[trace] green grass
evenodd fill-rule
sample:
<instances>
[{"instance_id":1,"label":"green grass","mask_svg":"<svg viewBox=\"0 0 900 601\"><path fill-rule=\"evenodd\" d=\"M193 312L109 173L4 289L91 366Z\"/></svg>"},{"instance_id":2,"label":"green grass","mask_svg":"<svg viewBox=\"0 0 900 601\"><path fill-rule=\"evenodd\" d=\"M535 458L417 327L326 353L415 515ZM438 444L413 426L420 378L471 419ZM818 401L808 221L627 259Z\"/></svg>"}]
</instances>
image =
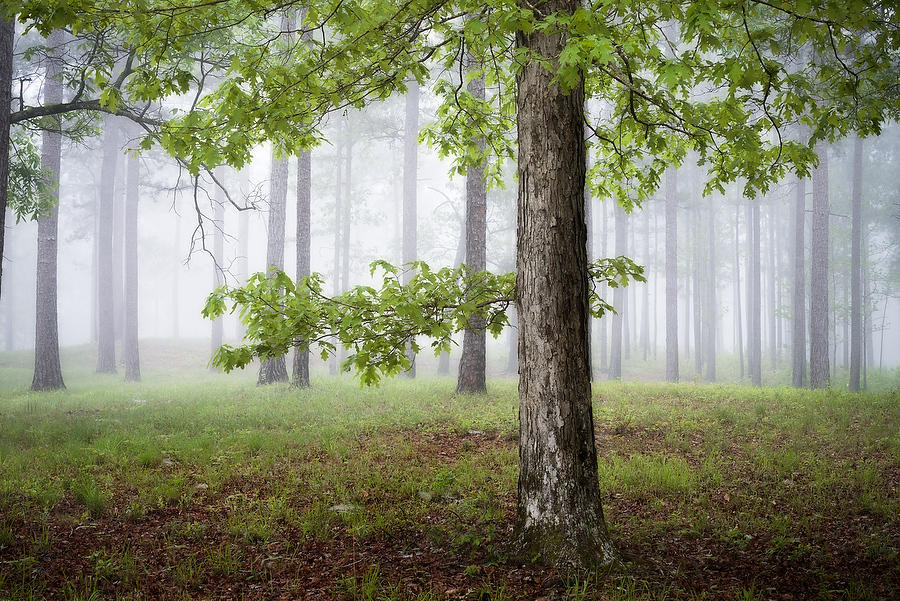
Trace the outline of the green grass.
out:
<instances>
[{"instance_id":1,"label":"green grass","mask_svg":"<svg viewBox=\"0 0 900 601\"><path fill-rule=\"evenodd\" d=\"M256 386L251 374L224 375L172 366L160 351L141 384L125 384L119 376L96 376L85 363L67 375L67 391L34 394L20 380L21 356L0 355L0 598L105 599L158 584L161 598L191 598L224 582L245 593L315 585L337 599L516 599L543 577L537 565L531 580L515 580L508 542L515 513L517 410L515 381L491 381L488 396L456 396L451 379L391 380L378 389L361 389L352 379L317 377L312 390ZM567 599L766 599L754 574L757 559L793 571L818 598L875 599L900 580L897 564L900 533L900 401L896 392L861 394L689 384L615 383L594 385L600 483L613 536L632 561L624 576L593 575L546 584ZM710 581L690 576L715 571L720 561L745 562L746 581ZM395 563L435 555L448 565L435 573L403 572ZM871 579L848 572L846 556L872 563L880 571ZM670 566L682 556L694 558L667 577ZM69 552L65 566L52 558ZM314 563L330 556L327 570ZM53 578L47 570L71 570Z\"/></svg>"}]
</instances>

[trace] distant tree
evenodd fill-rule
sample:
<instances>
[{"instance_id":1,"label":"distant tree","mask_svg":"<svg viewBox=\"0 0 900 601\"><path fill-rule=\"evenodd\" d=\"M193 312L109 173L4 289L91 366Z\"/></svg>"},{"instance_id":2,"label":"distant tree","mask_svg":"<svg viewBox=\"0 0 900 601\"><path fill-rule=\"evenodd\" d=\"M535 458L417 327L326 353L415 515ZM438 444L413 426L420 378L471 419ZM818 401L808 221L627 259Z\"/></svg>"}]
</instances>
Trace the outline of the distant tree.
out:
<instances>
[{"instance_id":1,"label":"distant tree","mask_svg":"<svg viewBox=\"0 0 900 601\"><path fill-rule=\"evenodd\" d=\"M596 327L598 331L596 352L599 356L599 371L604 373L608 371L608 322L611 320L607 319L596 319ZM600 215L600 245L597 251L598 256L603 257L607 256L608 223L607 216L607 203L602 201L599 204L599 211L594 211ZM608 290L602 286L598 292L604 298L608 295Z\"/></svg>"},{"instance_id":2,"label":"distant tree","mask_svg":"<svg viewBox=\"0 0 900 601\"><path fill-rule=\"evenodd\" d=\"M53 197L53 207L38 219L38 239L36 281L36 313L35 362L32 389L36 391L61 389L65 387L61 371L59 352L57 303L58 299L57 274L58 242L58 210L61 158L62 127L61 118L56 118L53 124L44 129L42 136L41 167L48 179L48 191ZM46 40L47 50L44 84L44 103L58 103L62 101L63 87L60 79L62 71L61 66L65 33L61 30L54 30Z\"/></svg>"},{"instance_id":3,"label":"distant tree","mask_svg":"<svg viewBox=\"0 0 900 601\"><path fill-rule=\"evenodd\" d=\"M403 218L402 255L402 263L407 264L417 260L417 198L419 111L419 98L420 92L418 82L414 80L409 82L406 96L405 109L403 148L403 199L402 214ZM415 352L411 347L408 351L411 360L406 375L414 378L416 374ZM413 276L410 270L405 276L407 281Z\"/></svg>"},{"instance_id":4,"label":"distant tree","mask_svg":"<svg viewBox=\"0 0 900 601\"><path fill-rule=\"evenodd\" d=\"M123 342L123 352L125 364L125 380L137 382L141 379L139 344L139 298L138 285L139 279L138 242L138 219L140 192L140 158L131 152L126 160L127 171L124 231L124 253L125 257L124 284L125 320Z\"/></svg>"},{"instance_id":5,"label":"distant tree","mask_svg":"<svg viewBox=\"0 0 900 601\"><path fill-rule=\"evenodd\" d=\"M483 271L487 268L486 257L487 219L486 210L486 184L483 164L469 167L466 174L465 249L465 263L472 271ZM486 336L484 318L474 314L469 321L469 327L464 330L463 348L458 371L457 392L462 393L474 394L486 392ZM467 90L475 100L485 101L485 85L482 77L473 77L467 85ZM474 141L480 153L484 153L485 141L480 138ZM472 58L468 56L469 68L473 68Z\"/></svg>"},{"instance_id":6,"label":"distant tree","mask_svg":"<svg viewBox=\"0 0 900 601\"><path fill-rule=\"evenodd\" d=\"M669 167L665 172L665 227L666 287L665 291L666 307L666 380L675 383L679 378L678 339L678 296L677 261L677 170L673 167Z\"/></svg>"},{"instance_id":7,"label":"distant tree","mask_svg":"<svg viewBox=\"0 0 900 601\"><path fill-rule=\"evenodd\" d=\"M288 179L288 159L278 157L277 151L273 150L270 183L266 269L271 273L284 268L284 262L286 211L286 203ZM267 359L261 363L258 379L258 384L262 385L288 381L288 376L284 355Z\"/></svg>"},{"instance_id":8,"label":"distant tree","mask_svg":"<svg viewBox=\"0 0 900 601\"><path fill-rule=\"evenodd\" d=\"M312 179L311 162L311 153L307 151L299 155L297 165L297 197L296 232L296 271L298 282L311 274L311 183ZM292 382L295 387L305 388L310 386L309 359L309 351L302 342L297 348L294 355L292 375Z\"/></svg>"},{"instance_id":9,"label":"distant tree","mask_svg":"<svg viewBox=\"0 0 900 601\"><path fill-rule=\"evenodd\" d=\"M735 229L734 246L734 264L735 268L734 283L735 327L736 332L735 343L736 349L739 359L739 374L740 380L744 380L744 352L743 329L743 320L741 300L741 268L740 245L740 220L741 196L739 192L736 199L734 229Z\"/></svg>"},{"instance_id":10,"label":"distant tree","mask_svg":"<svg viewBox=\"0 0 900 601\"><path fill-rule=\"evenodd\" d=\"M816 152L819 157L819 165L813 172L813 207L810 252L811 257L810 282L809 338L810 342L810 386L815 389L828 387L830 383L828 328L829 293L828 286L829 230L828 167L828 149L826 144L819 142L816 146Z\"/></svg>"},{"instance_id":11,"label":"distant tree","mask_svg":"<svg viewBox=\"0 0 900 601\"><path fill-rule=\"evenodd\" d=\"M805 259L806 246L805 241L806 215L806 187L804 178L798 177L796 181L796 186L792 224L793 230L793 241L792 254L793 260L792 327L792 386L799 388L805 386L807 361L806 348L806 282Z\"/></svg>"},{"instance_id":12,"label":"distant tree","mask_svg":"<svg viewBox=\"0 0 900 601\"><path fill-rule=\"evenodd\" d=\"M862 278L862 233L863 229L862 212L862 181L863 143L861 137L855 136L853 146L852 187L851 192L851 225L850 322L850 372L849 389L857 393L860 389L860 376L862 361L863 340L862 323L863 311L861 282Z\"/></svg>"},{"instance_id":13,"label":"distant tree","mask_svg":"<svg viewBox=\"0 0 900 601\"><path fill-rule=\"evenodd\" d=\"M611 343L609 365L609 380L621 379L622 373L624 322L623 307L625 303L625 289L621 287L615 287L613 294L613 305L618 312L612 316ZM615 242L614 253L618 256L624 256L627 251L627 221L626 214L623 208L616 206L613 210L614 214Z\"/></svg>"},{"instance_id":14,"label":"distant tree","mask_svg":"<svg viewBox=\"0 0 900 601\"><path fill-rule=\"evenodd\" d=\"M762 351L761 320L761 271L760 260L761 256L760 239L760 204L759 199L748 199L747 212L748 240L747 292L748 368L751 383L756 386L761 386L762 382L761 373Z\"/></svg>"},{"instance_id":15,"label":"distant tree","mask_svg":"<svg viewBox=\"0 0 900 601\"><path fill-rule=\"evenodd\" d=\"M113 270L113 240L115 187L118 157L120 153L120 142L119 129L115 117L108 116L104 120L98 215L98 353L97 373L116 373L114 289Z\"/></svg>"},{"instance_id":16,"label":"distant tree","mask_svg":"<svg viewBox=\"0 0 900 601\"><path fill-rule=\"evenodd\" d=\"M705 379L710 382L716 381L717 332L718 328L718 307L717 290L718 276L717 253L717 238L718 234L716 212L716 203L711 195L708 200L706 219L707 223L707 240L708 244L706 272L707 283L705 343L706 375Z\"/></svg>"},{"instance_id":17,"label":"distant tree","mask_svg":"<svg viewBox=\"0 0 900 601\"><path fill-rule=\"evenodd\" d=\"M224 238L225 216L225 194L221 187L225 182L225 170L217 167L215 174L218 182L213 200L213 218L211 226L213 230L212 269L213 275L213 289L224 284ZM211 323L211 349L213 353L222 345L224 333L224 319L220 317Z\"/></svg>"}]
</instances>

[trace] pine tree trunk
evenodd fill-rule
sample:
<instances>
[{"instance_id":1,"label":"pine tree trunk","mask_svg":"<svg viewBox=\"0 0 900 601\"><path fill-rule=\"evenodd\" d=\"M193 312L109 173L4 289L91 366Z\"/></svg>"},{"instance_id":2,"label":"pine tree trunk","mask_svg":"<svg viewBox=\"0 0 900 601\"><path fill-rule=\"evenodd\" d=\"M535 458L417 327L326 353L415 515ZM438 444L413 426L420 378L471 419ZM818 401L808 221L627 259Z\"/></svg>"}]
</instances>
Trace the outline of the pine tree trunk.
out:
<instances>
[{"instance_id":1,"label":"pine tree trunk","mask_svg":"<svg viewBox=\"0 0 900 601\"><path fill-rule=\"evenodd\" d=\"M419 129L419 84L413 80L409 82L405 105L403 183L403 219L402 262L406 264L417 260L417 180L418 176L417 161L417 140ZM405 374L409 377L414 378L416 374L415 354L410 347L408 353L410 368ZM408 283L413 274L411 270L407 270L403 277L403 284Z\"/></svg>"},{"instance_id":2,"label":"pine tree trunk","mask_svg":"<svg viewBox=\"0 0 900 601\"><path fill-rule=\"evenodd\" d=\"M213 202L213 221L212 225L213 231L213 287L217 288L223 284L224 255L225 197L224 192L216 184L212 184L217 186ZM224 329L224 317L218 317L211 323L211 352L215 353L223 343ZM219 184L224 185L225 181L224 168L217 168L215 172Z\"/></svg>"},{"instance_id":3,"label":"pine tree trunk","mask_svg":"<svg viewBox=\"0 0 900 601\"><path fill-rule=\"evenodd\" d=\"M104 119L103 154L101 167L98 236L98 319L98 356L97 373L116 373L114 307L113 252L113 220L117 161L120 150L120 140L115 117L108 116Z\"/></svg>"},{"instance_id":4,"label":"pine tree trunk","mask_svg":"<svg viewBox=\"0 0 900 601\"><path fill-rule=\"evenodd\" d=\"M776 204L773 199L769 206L769 212L768 227L769 231L768 258L768 288L767 292L769 309L768 313L769 358L770 368L774 371L777 367L777 325L779 309L777 302L776 273L775 234L777 225L776 216Z\"/></svg>"},{"instance_id":5,"label":"pine tree trunk","mask_svg":"<svg viewBox=\"0 0 900 601\"><path fill-rule=\"evenodd\" d=\"M57 118L52 118L52 130L45 129L42 134L41 167L48 179L47 183L55 202L50 212L38 218L38 237L36 279L36 310L35 363L32 390L39 391L65 388L62 376L59 356L57 300L58 214L61 156L61 121ZM48 48L43 103L53 105L62 101L62 83L59 78L62 68L60 57L65 34L60 30L55 30L47 37L46 44Z\"/></svg>"},{"instance_id":6,"label":"pine tree trunk","mask_svg":"<svg viewBox=\"0 0 900 601\"><path fill-rule=\"evenodd\" d=\"M804 386L806 381L806 298L805 247L806 207L806 189L805 180L798 178L794 204L793 227L793 286L792 309L792 383L794 387L800 388Z\"/></svg>"},{"instance_id":7,"label":"pine tree trunk","mask_svg":"<svg viewBox=\"0 0 900 601\"><path fill-rule=\"evenodd\" d=\"M466 265L474 272L486 270L486 190L483 166L468 168L466 176ZM483 317L471 316L468 322L468 328L464 331L463 348L458 371L457 393L475 394L486 393L486 355L485 324ZM485 96L484 79L474 78L468 83L467 88L474 98L484 100ZM477 139L476 144L483 153L485 146L484 139ZM470 56L468 58L469 68L473 67Z\"/></svg>"},{"instance_id":8,"label":"pine tree trunk","mask_svg":"<svg viewBox=\"0 0 900 601\"><path fill-rule=\"evenodd\" d=\"M716 363L718 319L717 290L718 275L717 268L717 246L716 241L717 229L715 204L710 196L708 207L707 219L708 227L708 249L707 296L706 303L707 307L705 355L706 361L706 380L713 383L716 379Z\"/></svg>"},{"instance_id":9,"label":"pine tree trunk","mask_svg":"<svg viewBox=\"0 0 900 601\"><path fill-rule=\"evenodd\" d=\"M862 163L863 157L862 140L857 136L854 141L851 201L851 237L850 318L850 372L849 389L857 393L860 389L860 378L863 334L862 329L862 316L863 312L861 288L862 270L861 254L862 226Z\"/></svg>"},{"instance_id":10,"label":"pine tree trunk","mask_svg":"<svg viewBox=\"0 0 900 601\"><path fill-rule=\"evenodd\" d=\"M297 200L296 223L296 277L298 282L311 274L311 152L304 152L299 155L297 165ZM307 346L307 341L301 341L294 355L292 374L292 382L295 387L305 388L310 386L309 359L309 352Z\"/></svg>"},{"instance_id":11,"label":"pine tree trunk","mask_svg":"<svg viewBox=\"0 0 900 601\"><path fill-rule=\"evenodd\" d=\"M694 360L694 373L697 380L702 374L702 367L704 355L702 318L703 312L703 302L702 295L704 287L702 283L702 272L700 256L701 251L700 246L702 239L699 220L699 211L695 210L692 227L693 235L692 253L693 281L693 300L692 304L693 310Z\"/></svg>"},{"instance_id":12,"label":"pine tree trunk","mask_svg":"<svg viewBox=\"0 0 900 601\"><path fill-rule=\"evenodd\" d=\"M285 231L286 221L286 203L288 176L288 160L277 158L273 150L269 202L267 256L266 265L267 271L282 270L284 265ZM285 356L264 360L260 368L257 384L262 385L288 381Z\"/></svg>"},{"instance_id":13,"label":"pine tree trunk","mask_svg":"<svg viewBox=\"0 0 900 601\"><path fill-rule=\"evenodd\" d=\"M665 229L666 285L665 291L666 307L666 379L670 382L675 382L679 380L678 337L678 290L677 267L677 172L674 167L669 167L666 172L665 209L666 225Z\"/></svg>"},{"instance_id":14,"label":"pine tree trunk","mask_svg":"<svg viewBox=\"0 0 900 601\"><path fill-rule=\"evenodd\" d=\"M125 380L136 382L141 380L140 358L138 336L139 311L138 304L138 279L139 275L138 256L138 222L140 167L140 158L131 153L126 160L126 170L127 174L124 231L124 255L125 259L124 278L124 294L125 316L123 343L123 352L125 364Z\"/></svg>"},{"instance_id":15,"label":"pine tree trunk","mask_svg":"<svg viewBox=\"0 0 900 601\"><path fill-rule=\"evenodd\" d=\"M616 554L605 525L601 503L591 401L587 327L589 310L584 202L584 90L582 82L566 93L560 89L551 73L534 60L527 61L518 74L518 203L516 299L520 326L520 471L518 485L518 531L522 555L563 567L586 568L615 561ZM565 34L536 31L530 34L517 33L516 46L554 60L565 45ZM538 8L546 13L573 13L581 4L574 0L550 0Z\"/></svg>"},{"instance_id":16,"label":"pine tree trunk","mask_svg":"<svg viewBox=\"0 0 900 601\"><path fill-rule=\"evenodd\" d=\"M643 295L641 325L641 338L640 342L642 350L643 361L647 362L650 348L650 331L649 284L645 283L642 286ZM644 241L644 263L649 271L650 253L650 228L649 211L647 207L643 207L644 219L643 235Z\"/></svg>"},{"instance_id":17,"label":"pine tree trunk","mask_svg":"<svg viewBox=\"0 0 900 601\"><path fill-rule=\"evenodd\" d=\"M828 300L829 210L828 187L828 156L827 146L821 142L816 144L816 152L819 157L819 165L813 173L813 207L811 241L810 304L810 386L814 389L827 387L830 383L830 377L828 333Z\"/></svg>"},{"instance_id":18,"label":"pine tree trunk","mask_svg":"<svg viewBox=\"0 0 900 601\"><path fill-rule=\"evenodd\" d=\"M613 306L616 312L612 316L610 354L608 376L610 380L621 379L622 375L624 321L626 317L625 312L625 288L618 286L613 291ZM620 206L613 207L615 236L614 251L615 256L626 255L627 235L625 213Z\"/></svg>"},{"instance_id":19,"label":"pine tree trunk","mask_svg":"<svg viewBox=\"0 0 900 601\"><path fill-rule=\"evenodd\" d=\"M121 345L124 341L124 249L125 190L126 186L124 169L120 169L117 174L116 192L114 196L113 215L112 253L114 302L114 330L115 340ZM123 165L127 170L126 162L123 157Z\"/></svg>"},{"instance_id":20,"label":"pine tree trunk","mask_svg":"<svg viewBox=\"0 0 900 601\"><path fill-rule=\"evenodd\" d=\"M10 162L10 121L13 66L13 52L15 32L15 20L8 21L0 17L0 286L2 286L3 261L5 246L6 218L8 201L8 185ZM0 298L2 298L2 288L0 288Z\"/></svg>"}]
</instances>

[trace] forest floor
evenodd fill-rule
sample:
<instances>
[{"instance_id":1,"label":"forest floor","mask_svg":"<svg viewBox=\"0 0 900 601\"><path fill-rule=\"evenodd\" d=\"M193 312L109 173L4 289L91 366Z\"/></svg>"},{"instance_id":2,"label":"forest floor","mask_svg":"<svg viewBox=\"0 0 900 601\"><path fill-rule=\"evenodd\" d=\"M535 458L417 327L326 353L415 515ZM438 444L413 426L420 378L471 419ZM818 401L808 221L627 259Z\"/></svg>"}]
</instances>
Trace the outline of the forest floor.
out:
<instances>
[{"instance_id":1,"label":"forest floor","mask_svg":"<svg viewBox=\"0 0 900 601\"><path fill-rule=\"evenodd\" d=\"M198 370L153 368L152 360L180 364L176 352L149 358L144 383L126 385L119 376L97 376L87 367L66 374L69 390L56 393L26 393L26 368L0 353L0 599L334 599L338 600L699 599L895 599L900 593L900 394L861 394L687 384L673 385L601 383L593 387L600 479L610 531L627 560L620 572L565 576L517 557L509 545L514 518L517 465L517 401L514 381L490 381L488 396L458 396L449 379L392 380L378 389L362 390L351 378L315 378L313 390L256 386L251 374L228 376Z\"/></svg>"}]
</instances>

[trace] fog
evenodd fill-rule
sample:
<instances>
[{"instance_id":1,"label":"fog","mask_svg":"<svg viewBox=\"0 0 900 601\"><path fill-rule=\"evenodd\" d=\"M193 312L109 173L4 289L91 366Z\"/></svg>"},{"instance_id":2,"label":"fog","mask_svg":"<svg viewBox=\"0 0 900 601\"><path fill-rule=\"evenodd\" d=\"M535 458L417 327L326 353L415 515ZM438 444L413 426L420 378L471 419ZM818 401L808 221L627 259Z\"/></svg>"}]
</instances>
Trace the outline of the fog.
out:
<instances>
[{"instance_id":1,"label":"fog","mask_svg":"<svg viewBox=\"0 0 900 601\"><path fill-rule=\"evenodd\" d=\"M790 385L794 235L793 217L797 180L791 176L757 199L743 198L739 181L720 194L701 195L706 175L690 156L677 173L679 380L748 381L748 209L756 202L760 208L760 275L762 384ZM265 270L272 148L256 147L251 164L238 171L228 167L219 169L229 202L207 174L195 183L175 160L154 149L140 154L138 237L139 339L163 339L166 345L195 344L210 338L211 323L200 316L206 298L221 277L229 285L242 285L248 274ZM334 258L338 164L341 168L341 202L350 202L349 279L337 287L370 283L369 264L378 258L401 264L403 169L404 99L396 96L386 103L330 115L322 130L324 142L312 151L311 270L324 274L330 291L337 274ZM125 118L94 122L95 134L64 141L59 191L58 316L60 345L95 353L99 315L96 237L103 157L102 128L119 128L113 242L115 329L119 340L123 330L123 231L126 157L138 142ZM900 128L890 123L881 136L863 141L863 201L864 362L870 372L891 372L900 362L900 306L896 294L900 276L897 237L900 232ZM622 380L665 380L665 181L656 196L618 222L626 228L627 248L614 249L616 221L612 199L590 198L592 258L625 254L644 266L647 283L632 283L617 309L623 318ZM848 139L829 144L829 356L832 386L845 388L848 376L850 301L850 212L853 141ZM419 144L416 183L418 258L434 266L457 265L464 256L465 177L450 177L451 163L424 144ZM37 223L17 220L9 213L3 262L2 345L7 352L34 348ZM516 193L515 166L509 162L504 171L505 185L488 190L487 265L491 271L512 271L515 264ZM609 367L612 315L592 325L592 360L595 379L616 377ZM296 160L292 157L288 173L284 271L295 274ZM493 376L515 376L515 364L510 358L514 328L488 343L488 373ZM18 65L27 98L38 99L43 84L39 69ZM420 127L434 120L438 100L423 88L419 110ZM809 279L812 185L806 182L805 279ZM234 315L224 324L224 341L237 344L243 329ZM437 362L426 350L420 358L421 374L435 373ZM710 356L709 327L714 326L715 377L706 372ZM224 232L224 251L217 264L214 254L214 230ZM216 204L224 206L224 221L215 221ZM16 59L21 63L24 40L18 40ZM459 347L452 354L452 370L458 361ZM346 172L348 147L351 153L350 174Z\"/></svg>"}]
</instances>

